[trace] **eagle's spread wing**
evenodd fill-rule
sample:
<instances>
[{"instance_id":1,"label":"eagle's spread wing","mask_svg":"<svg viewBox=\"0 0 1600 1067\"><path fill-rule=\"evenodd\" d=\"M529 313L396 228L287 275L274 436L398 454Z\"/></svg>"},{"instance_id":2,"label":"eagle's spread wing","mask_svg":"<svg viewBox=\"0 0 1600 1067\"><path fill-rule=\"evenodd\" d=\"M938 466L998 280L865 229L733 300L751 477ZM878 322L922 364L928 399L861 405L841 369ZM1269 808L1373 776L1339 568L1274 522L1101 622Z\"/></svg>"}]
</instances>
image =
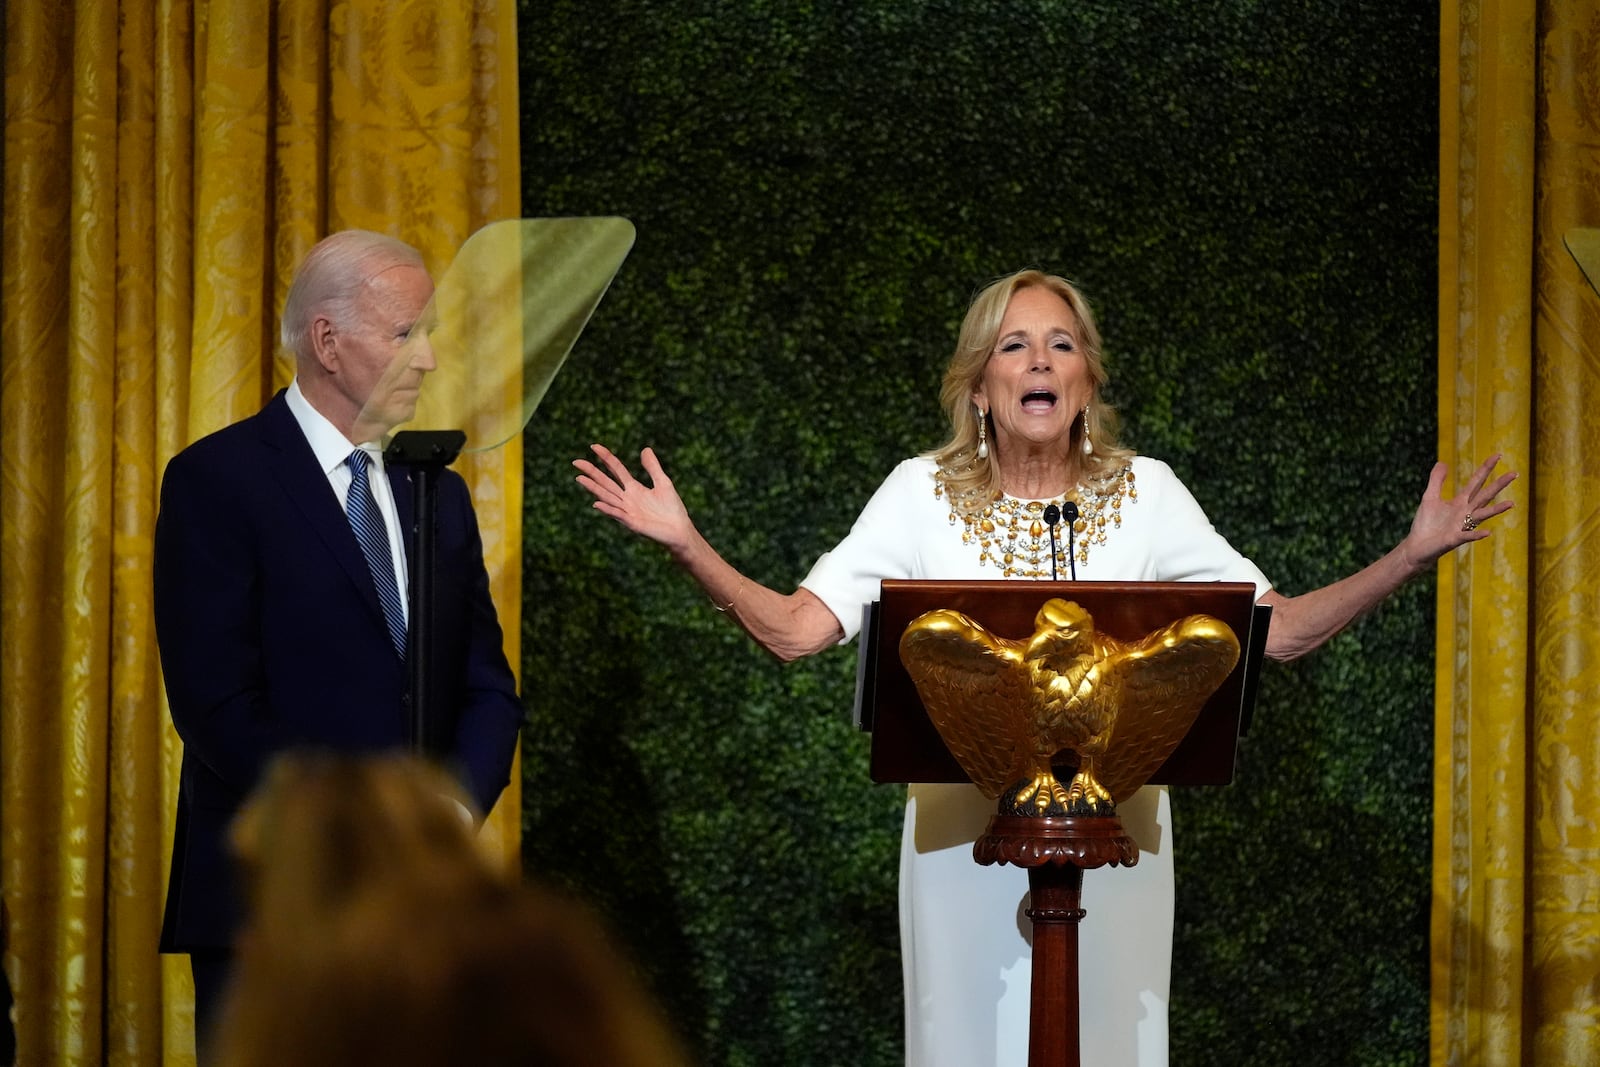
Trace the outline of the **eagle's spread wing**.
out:
<instances>
[{"instance_id":1,"label":"eagle's spread wing","mask_svg":"<svg viewBox=\"0 0 1600 1067\"><path fill-rule=\"evenodd\" d=\"M1154 774L1182 740L1207 700L1233 669L1241 652L1236 636L1226 624L1210 616L1194 615L1179 620L1110 655L1102 667L1109 698L1116 700L1121 710L1110 746L1100 762L1098 776L1118 804L1128 798Z\"/></svg>"},{"instance_id":2,"label":"eagle's spread wing","mask_svg":"<svg viewBox=\"0 0 1600 1067\"><path fill-rule=\"evenodd\" d=\"M1026 669L1021 662L1022 643L995 637L973 620L956 611L941 609L924 614L909 625L900 640L900 655L931 719L952 754L985 795L994 798L1035 769L1028 729L1029 711L1033 698Z\"/></svg>"}]
</instances>

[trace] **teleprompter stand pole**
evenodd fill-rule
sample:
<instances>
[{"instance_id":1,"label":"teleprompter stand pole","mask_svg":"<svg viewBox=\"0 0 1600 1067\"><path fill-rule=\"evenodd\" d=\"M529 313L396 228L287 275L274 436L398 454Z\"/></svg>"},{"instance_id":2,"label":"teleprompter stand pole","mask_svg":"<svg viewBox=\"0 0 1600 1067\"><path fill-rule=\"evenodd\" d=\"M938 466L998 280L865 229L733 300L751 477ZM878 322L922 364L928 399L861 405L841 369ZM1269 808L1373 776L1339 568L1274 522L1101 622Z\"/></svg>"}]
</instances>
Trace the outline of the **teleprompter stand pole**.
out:
<instances>
[{"instance_id":1,"label":"teleprompter stand pole","mask_svg":"<svg viewBox=\"0 0 1600 1067\"><path fill-rule=\"evenodd\" d=\"M407 531L409 559L407 657L409 672L409 704L408 739L413 752L432 756L439 742L434 733L432 677L434 627L435 543L437 513L437 486L439 474L458 457L467 436L460 430L404 431L395 434L384 452L385 463L407 467L411 474L413 509L411 530Z\"/></svg>"}]
</instances>

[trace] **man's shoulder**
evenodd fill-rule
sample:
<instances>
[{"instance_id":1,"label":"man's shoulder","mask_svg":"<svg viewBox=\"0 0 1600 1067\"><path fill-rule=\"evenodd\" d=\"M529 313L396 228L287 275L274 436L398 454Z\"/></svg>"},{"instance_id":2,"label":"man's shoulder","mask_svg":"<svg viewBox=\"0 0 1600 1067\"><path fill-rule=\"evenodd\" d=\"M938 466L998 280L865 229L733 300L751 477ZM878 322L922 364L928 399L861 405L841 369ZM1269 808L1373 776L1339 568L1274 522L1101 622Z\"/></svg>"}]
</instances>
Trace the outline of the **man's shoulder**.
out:
<instances>
[{"instance_id":1,"label":"man's shoulder","mask_svg":"<svg viewBox=\"0 0 1600 1067\"><path fill-rule=\"evenodd\" d=\"M452 507L472 516L474 523L476 510L471 487L462 474L452 468L446 467L441 472L438 485L438 498L443 506Z\"/></svg>"},{"instance_id":2,"label":"man's shoulder","mask_svg":"<svg viewBox=\"0 0 1600 1067\"><path fill-rule=\"evenodd\" d=\"M177 453L169 465L169 470L192 467L205 468L220 463L234 463L251 450L265 447L274 430L282 429L278 424L288 412L280 391L259 411L200 438Z\"/></svg>"}]
</instances>

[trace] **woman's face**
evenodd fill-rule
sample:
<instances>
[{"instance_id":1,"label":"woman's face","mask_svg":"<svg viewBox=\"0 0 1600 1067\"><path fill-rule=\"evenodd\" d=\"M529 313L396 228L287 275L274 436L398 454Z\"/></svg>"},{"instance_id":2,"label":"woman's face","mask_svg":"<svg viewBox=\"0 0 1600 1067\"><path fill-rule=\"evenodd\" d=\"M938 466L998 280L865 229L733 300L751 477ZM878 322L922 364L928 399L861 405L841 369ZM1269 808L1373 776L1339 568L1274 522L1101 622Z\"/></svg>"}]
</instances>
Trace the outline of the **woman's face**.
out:
<instances>
[{"instance_id":1,"label":"woman's face","mask_svg":"<svg viewBox=\"0 0 1600 1067\"><path fill-rule=\"evenodd\" d=\"M1093 384L1087 360L1081 347L1076 317L1064 299L1048 288L1028 287L1015 292L1009 301L998 336L973 399L980 408L992 414L996 443L1001 456L1009 449L1032 453L1058 447L1065 454L1075 419L1091 399Z\"/></svg>"}]
</instances>

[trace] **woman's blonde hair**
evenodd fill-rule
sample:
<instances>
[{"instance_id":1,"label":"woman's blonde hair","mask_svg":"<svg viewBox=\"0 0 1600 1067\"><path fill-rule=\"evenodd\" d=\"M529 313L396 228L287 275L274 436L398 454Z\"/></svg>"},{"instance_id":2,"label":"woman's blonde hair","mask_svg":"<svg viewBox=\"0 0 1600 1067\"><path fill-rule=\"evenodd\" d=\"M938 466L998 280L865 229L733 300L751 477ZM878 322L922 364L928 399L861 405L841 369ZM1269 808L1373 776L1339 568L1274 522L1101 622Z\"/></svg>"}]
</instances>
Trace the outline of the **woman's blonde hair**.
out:
<instances>
[{"instance_id":1,"label":"woman's blonde hair","mask_svg":"<svg viewBox=\"0 0 1600 1067\"><path fill-rule=\"evenodd\" d=\"M1089 303L1076 287L1062 277L1027 268L988 284L973 300L962 323L955 350L943 378L940 398L951 424L951 438L928 454L938 463L947 499L957 513L976 514L1003 494L991 416L986 414L989 457L978 457L979 417L973 398L995 346L1009 302L1017 291L1035 287L1047 289L1065 300L1078 323L1078 341L1094 383L1087 411L1087 430L1093 453L1083 453L1081 423L1076 422L1064 458L1071 483L1105 491L1134 454L1118 441L1119 424L1115 410L1104 401L1102 392L1109 379L1102 359L1101 338Z\"/></svg>"},{"instance_id":2,"label":"woman's blonde hair","mask_svg":"<svg viewBox=\"0 0 1600 1067\"><path fill-rule=\"evenodd\" d=\"M613 948L601 923L584 904L522 883L514 867L492 860L475 836L459 786L439 770L414 758L292 754L281 759L236 826L235 842L250 905L209 1058L223 1067L339 1067L354 1063L380 1063L393 1067L536 1063L556 1067L687 1067L679 1043L627 960Z\"/></svg>"}]
</instances>

